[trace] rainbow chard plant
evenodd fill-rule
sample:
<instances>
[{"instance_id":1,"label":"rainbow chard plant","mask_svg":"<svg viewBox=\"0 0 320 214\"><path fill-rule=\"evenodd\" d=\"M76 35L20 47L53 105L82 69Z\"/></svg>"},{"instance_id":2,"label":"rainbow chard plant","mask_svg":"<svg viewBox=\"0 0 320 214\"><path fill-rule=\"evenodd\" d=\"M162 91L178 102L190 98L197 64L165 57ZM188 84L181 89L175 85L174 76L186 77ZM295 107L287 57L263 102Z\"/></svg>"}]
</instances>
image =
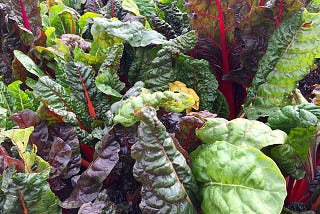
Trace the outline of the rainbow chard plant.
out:
<instances>
[{"instance_id":1,"label":"rainbow chard plant","mask_svg":"<svg viewBox=\"0 0 320 214\"><path fill-rule=\"evenodd\" d=\"M132 213L271 213L319 212L320 206L320 164L318 151L320 110L316 83L320 81L318 62L320 47L320 0L307 1L293 0L258 1L183 0L96 0L56 1L0 0L0 89L0 213Z\"/></svg>"}]
</instances>

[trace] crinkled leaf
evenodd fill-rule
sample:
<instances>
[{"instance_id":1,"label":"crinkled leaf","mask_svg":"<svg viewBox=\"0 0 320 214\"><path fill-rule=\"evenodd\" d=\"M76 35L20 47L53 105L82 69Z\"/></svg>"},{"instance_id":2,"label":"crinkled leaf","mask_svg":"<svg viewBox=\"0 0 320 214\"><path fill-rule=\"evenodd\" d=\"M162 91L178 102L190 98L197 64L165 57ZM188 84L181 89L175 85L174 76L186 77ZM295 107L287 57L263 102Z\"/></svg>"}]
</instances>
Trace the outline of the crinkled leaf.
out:
<instances>
[{"instance_id":1,"label":"crinkled leaf","mask_svg":"<svg viewBox=\"0 0 320 214\"><path fill-rule=\"evenodd\" d=\"M163 44L166 40L166 38L157 32L152 30L147 30L141 23L136 21L130 22L122 22L118 20L113 20L102 18L94 18L94 23L91 30L94 40L102 39L103 38L108 39L108 37L113 36L118 38L129 43L132 47L144 47L151 44Z\"/></svg>"},{"instance_id":2,"label":"crinkled leaf","mask_svg":"<svg viewBox=\"0 0 320 214\"><path fill-rule=\"evenodd\" d=\"M50 6L49 17L50 26L55 28L55 32L58 37L59 37L63 34L79 34L80 32L77 15L74 11L61 4L57 5L55 5L51 7Z\"/></svg>"},{"instance_id":3,"label":"crinkled leaf","mask_svg":"<svg viewBox=\"0 0 320 214\"><path fill-rule=\"evenodd\" d=\"M122 43L117 43L108 49L110 53L105 60L101 66L99 70L99 74L96 78L95 80L97 88L104 93L110 95L117 97L121 97L120 91L125 87L124 83L122 83L119 79L117 72L120 66L120 61L122 56L123 50L124 47Z\"/></svg>"},{"instance_id":4,"label":"crinkled leaf","mask_svg":"<svg viewBox=\"0 0 320 214\"><path fill-rule=\"evenodd\" d=\"M63 171L64 170L65 170L68 164L71 159L72 153L71 147L64 141L61 138L58 137L54 138L51 145L51 149L49 155L50 162L49 163L52 168L50 179L54 178L61 175Z\"/></svg>"},{"instance_id":5,"label":"crinkled leaf","mask_svg":"<svg viewBox=\"0 0 320 214\"><path fill-rule=\"evenodd\" d=\"M314 141L314 137L316 133L317 129L317 126L311 126L306 128L298 127L291 129L289 134L288 135L288 142L295 150L299 156L300 159L304 162L306 162L308 157L308 153L310 146Z\"/></svg>"},{"instance_id":6,"label":"crinkled leaf","mask_svg":"<svg viewBox=\"0 0 320 214\"><path fill-rule=\"evenodd\" d=\"M188 109L187 108L187 112L191 112L192 109L199 110L199 101L200 101L199 97L195 91L191 88L187 88L185 84L179 81L175 81L175 82L168 83L169 87L169 90L175 92L184 93L188 94L192 96L195 102L195 104Z\"/></svg>"},{"instance_id":7,"label":"crinkled leaf","mask_svg":"<svg viewBox=\"0 0 320 214\"><path fill-rule=\"evenodd\" d=\"M285 180L277 166L272 160L256 148L241 146L236 146L223 141L217 141L214 143L203 145L191 154L192 170L197 180L201 185L201 189L200 194L202 198L202 203L201 207L204 214L213 212L218 213L258 213L262 211L265 213L280 213L282 209L286 195L286 184Z\"/></svg>"},{"instance_id":8,"label":"crinkled leaf","mask_svg":"<svg viewBox=\"0 0 320 214\"><path fill-rule=\"evenodd\" d=\"M313 112L308 110L308 109L312 108L314 112L315 111L318 110L316 111L320 112L320 107L312 104L301 104L303 105L293 106L286 106L276 111L272 112L268 118L268 125L273 129L280 129L286 132L287 133L289 133L291 129L297 127L301 127L305 128L311 126L316 126L318 122L318 118Z\"/></svg>"},{"instance_id":9,"label":"crinkled leaf","mask_svg":"<svg viewBox=\"0 0 320 214\"><path fill-rule=\"evenodd\" d=\"M176 69L174 74L174 78L187 84L187 86L193 88L197 93L200 97L200 110L207 110L215 113L222 117L228 116L228 105L225 100L219 96L220 92L218 90L218 83L215 77L212 72L209 68L208 62L204 60L194 59L188 56L183 55L178 58L176 65ZM221 103L222 106L225 106L225 108L221 108L217 103Z\"/></svg>"},{"instance_id":10,"label":"crinkled leaf","mask_svg":"<svg viewBox=\"0 0 320 214\"><path fill-rule=\"evenodd\" d=\"M139 139L137 143L132 146L131 151L131 155L136 161L133 169L133 173L136 179L143 184L141 192L142 196L140 207L143 213L163 213L167 212L172 213L196 213L197 205L197 186L191 171L184 158L181 153L177 151L172 139L165 130L165 128L156 116L155 110L147 107L145 107L135 113L142 121L138 129L138 135Z\"/></svg>"},{"instance_id":11,"label":"crinkled leaf","mask_svg":"<svg viewBox=\"0 0 320 214\"><path fill-rule=\"evenodd\" d=\"M258 70L254 78L252 86L249 90L245 108L244 109L248 117L253 119L262 116L267 116L273 111L292 103L292 98L290 94L297 86L297 82L309 73L313 66L314 58L320 54L320 42L317 38L320 32L318 26L320 22L320 14L316 13L310 13L305 10L301 13L298 13L286 22L281 23L269 41L267 52L260 61L259 64Z\"/></svg>"},{"instance_id":12,"label":"crinkled leaf","mask_svg":"<svg viewBox=\"0 0 320 214\"><path fill-rule=\"evenodd\" d=\"M68 163L62 176L65 179L69 178L77 174L80 170L81 162L81 158L79 142L76 131L74 127L66 123L56 123L49 126L48 125L49 134L53 139L57 138L61 139L60 143L64 142L64 143L68 145L72 152L70 160ZM54 152L52 148L50 152Z\"/></svg>"},{"instance_id":13,"label":"crinkled leaf","mask_svg":"<svg viewBox=\"0 0 320 214\"><path fill-rule=\"evenodd\" d=\"M268 126L263 123L258 121L239 118L229 121L222 118L208 118L205 123L203 127L195 131L197 135L202 141L202 142L208 144L213 143L216 141L225 141L234 145L243 145L250 146L255 148L260 149L267 146L277 144L284 144L287 139L287 134L280 130L273 130Z\"/></svg>"},{"instance_id":14,"label":"crinkled leaf","mask_svg":"<svg viewBox=\"0 0 320 214\"><path fill-rule=\"evenodd\" d=\"M91 120L89 114L87 113L87 109L85 105L71 97L70 92L65 89L64 87L47 76L39 78L37 83L33 91L35 97L40 98L42 101L47 102L50 107L54 109L71 112L75 113L79 123L81 127L85 129L90 126ZM76 87L78 86L73 86Z\"/></svg>"},{"instance_id":15,"label":"crinkled leaf","mask_svg":"<svg viewBox=\"0 0 320 214\"><path fill-rule=\"evenodd\" d=\"M8 116L7 112L8 110L4 108L3 109L0 105L0 130L2 130L6 129L7 125L7 118L8 120L7 114Z\"/></svg>"},{"instance_id":16,"label":"crinkled leaf","mask_svg":"<svg viewBox=\"0 0 320 214\"><path fill-rule=\"evenodd\" d=\"M299 180L305 177L305 173L302 162L295 150L290 144L282 144L284 145L279 145L271 149L271 157L277 164L284 176L290 176L297 180Z\"/></svg>"},{"instance_id":17,"label":"crinkled leaf","mask_svg":"<svg viewBox=\"0 0 320 214\"><path fill-rule=\"evenodd\" d=\"M105 213L112 214L116 214L118 210L117 209L116 205L112 202L110 200L108 196L105 192L106 191L101 191L98 196L93 203L91 202L86 203L81 206L78 212L78 214L96 214Z\"/></svg>"},{"instance_id":18,"label":"crinkled leaf","mask_svg":"<svg viewBox=\"0 0 320 214\"><path fill-rule=\"evenodd\" d=\"M177 57L182 54L187 52L194 47L197 41L197 35L195 31L191 31L187 33L163 43L162 48L157 52L156 57L152 60L151 64L151 68L147 70L142 67L141 71L139 71L140 75L141 75L140 80L145 82L147 88L154 91L165 90L169 87L167 85L171 80L175 71L174 69L176 62Z\"/></svg>"},{"instance_id":19,"label":"crinkled leaf","mask_svg":"<svg viewBox=\"0 0 320 214\"><path fill-rule=\"evenodd\" d=\"M138 7L141 14L142 15L148 17L148 18L152 16L157 14L157 5L155 0L135 0L136 3Z\"/></svg>"},{"instance_id":20,"label":"crinkled leaf","mask_svg":"<svg viewBox=\"0 0 320 214\"><path fill-rule=\"evenodd\" d=\"M0 210L1 213L52 213L56 214L61 213L61 209L59 206L60 202L58 198L51 192L50 187L46 180L47 178L39 174L35 173L16 173L12 168L6 170L0 180L2 185L1 186L0 196L3 200Z\"/></svg>"},{"instance_id":21,"label":"crinkled leaf","mask_svg":"<svg viewBox=\"0 0 320 214\"><path fill-rule=\"evenodd\" d=\"M194 104L194 101L191 96L183 93L176 93L169 91L151 93L147 91L143 93L136 97L131 97L123 102L120 108L117 110L113 120L115 124L119 123L126 127L130 126L139 121L139 119L134 115L134 111L140 109L146 105L153 106L151 107L157 108L162 107L165 111L180 112Z\"/></svg>"},{"instance_id":22,"label":"crinkled leaf","mask_svg":"<svg viewBox=\"0 0 320 214\"><path fill-rule=\"evenodd\" d=\"M94 200L97 196L103 185L103 182L107 177L119 159L118 153L120 149L119 143L114 139L114 134L106 134L103 139L101 145L100 144L101 151L96 158L87 169L87 170L82 173L77 181L72 193L61 205L62 207L67 208L78 208L83 204Z\"/></svg>"},{"instance_id":23,"label":"crinkled leaf","mask_svg":"<svg viewBox=\"0 0 320 214\"><path fill-rule=\"evenodd\" d=\"M9 84L7 89L10 94L11 94L11 98L13 102L13 106L16 110L14 111L26 109L36 110L38 106L38 102L34 99L34 97L32 93L28 93L28 91L24 91L20 89L20 84L21 86L22 82L18 80L14 82L10 84Z\"/></svg>"}]
</instances>

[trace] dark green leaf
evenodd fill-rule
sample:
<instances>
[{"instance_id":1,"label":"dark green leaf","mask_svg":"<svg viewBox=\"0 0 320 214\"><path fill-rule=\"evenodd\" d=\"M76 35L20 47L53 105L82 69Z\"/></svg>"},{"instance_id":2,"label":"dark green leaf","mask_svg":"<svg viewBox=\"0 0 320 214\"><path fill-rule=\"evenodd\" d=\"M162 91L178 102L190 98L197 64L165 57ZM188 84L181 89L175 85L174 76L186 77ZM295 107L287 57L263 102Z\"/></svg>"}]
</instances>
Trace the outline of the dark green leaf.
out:
<instances>
[{"instance_id":1,"label":"dark green leaf","mask_svg":"<svg viewBox=\"0 0 320 214\"><path fill-rule=\"evenodd\" d=\"M137 180L142 183L142 191L141 189L142 199L140 206L143 213L196 213L197 199L197 186L191 171L183 156L176 148L172 139L167 133L165 128L156 116L155 110L148 107L144 107L136 113L142 121L138 129L138 135L139 139L137 143L132 146L131 151L131 155L136 161L133 170L134 175Z\"/></svg>"}]
</instances>

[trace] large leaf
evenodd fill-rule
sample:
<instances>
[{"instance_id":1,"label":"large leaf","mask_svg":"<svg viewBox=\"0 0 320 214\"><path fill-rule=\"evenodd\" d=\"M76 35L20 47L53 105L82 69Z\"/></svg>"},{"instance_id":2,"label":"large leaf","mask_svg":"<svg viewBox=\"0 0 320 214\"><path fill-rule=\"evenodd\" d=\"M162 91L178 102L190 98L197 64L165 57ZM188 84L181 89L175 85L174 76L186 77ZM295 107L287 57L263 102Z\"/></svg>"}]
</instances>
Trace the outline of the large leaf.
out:
<instances>
[{"instance_id":1,"label":"large leaf","mask_svg":"<svg viewBox=\"0 0 320 214\"><path fill-rule=\"evenodd\" d=\"M1 205L0 212L3 213L52 213L56 214L61 213L61 209L59 206L60 202L58 198L51 192L50 187L46 180L48 178L41 175L42 174L32 173L18 173L14 172L14 169L10 168L5 171L0 180L1 182L0 201Z\"/></svg>"},{"instance_id":2,"label":"large leaf","mask_svg":"<svg viewBox=\"0 0 320 214\"><path fill-rule=\"evenodd\" d=\"M258 121L239 118L230 121L220 118L208 118L204 126L196 131L197 136L203 141L201 142L208 144L213 143L216 141L226 141L234 145L243 145L250 146L255 148L260 149L267 146L277 144L284 144L287 139L287 134L280 130L273 130L268 126L263 123Z\"/></svg>"},{"instance_id":3,"label":"large leaf","mask_svg":"<svg viewBox=\"0 0 320 214\"><path fill-rule=\"evenodd\" d=\"M165 111L180 112L194 104L194 101L190 95L182 93L175 93L170 91L160 92L151 93L147 91L136 97L131 97L123 102L120 108L117 110L113 120L115 124L118 123L126 127L130 126L139 121L139 119L134 114L135 111L140 109L146 105L151 106L155 108L160 108L158 107L164 108Z\"/></svg>"},{"instance_id":4,"label":"large leaf","mask_svg":"<svg viewBox=\"0 0 320 214\"><path fill-rule=\"evenodd\" d=\"M310 13L305 10L302 13L298 13L286 22L281 23L269 41L268 50L259 63L258 71L253 81L252 87L249 89L245 107L244 109L249 119L250 118L257 118L260 116L268 116L271 112L290 104L294 101L290 95L290 94L297 86L297 82L309 73L313 66L314 58L320 54L320 41L316 39L320 33L318 26L320 22L320 14L314 13Z\"/></svg>"},{"instance_id":5,"label":"large leaf","mask_svg":"<svg viewBox=\"0 0 320 214\"><path fill-rule=\"evenodd\" d=\"M240 146L236 146L223 141L217 141L217 142L200 146L197 150L191 153L192 170L197 180L201 185L201 189L200 194L202 198L202 203L201 207L204 214L209 213L241 213L245 214L252 213L252 214L261 212L266 213L280 213L286 196L286 185L285 180L277 166L272 160L256 148Z\"/></svg>"},{"instance_id":6,"label":"large leaf","mask_svg":"<svg viewBox=\"0 0 320 214\"><path fill-rule=\"evenodd\" d=\"M26 70L35 75L38 77L41 77L46 75L29 57L22 52L18 50L14 50L14 54L17 59Z\"/></svg>"},{"instance_id":7,"label":"large leaf","mask_svg":"<svg viewBox=\"0 0 320 214\"><path fill-rule=\"evenodd\" d=\"M141 192L142 196L140 207L143 213L196 213L196 201L194 196L197 196L197 186L191 171L184 158L180 152L178 152L171 137L166 133L164 125L157 119L155 110L147 107L145 107L135 113L142 121L138 129L139 141L131 147L131 155L136 161L133 170L134 175L137 180L142 183L142 188Z\"/></svg>"},{"instance_id":8,"label":"large leaf","mask_svg":"<svg viewBox=\"0 0 320 214\"><path fill-rule=\"evenodd\" d=\"M148 30L139 22L134 21L132 22L122 22L118 20L113 20L102 18L94 18L94 23L91 30L94 40L103 39L110 40L110 36L115 37L127 42L134 47L144 47L151 44L163 44L166 40L166 38L157 32L152 30Z\"/></svg>"},{"instance_id":9,"label":"large leaf","mask_svg":"<svg viewBox=\"0 0 320 214\"><path fill-rule=\"evenodd\" d=\"M61 85L53 80L47 76L45 76L40 78L35 86L33 93L34 93L35 97L40 98L44 102L48 103L49 107L58 111L63 111L72 112L75 114L80 125L83 129L90 129L91 119L86 107L84 104L72 98L69 91Z\"/></svg>"},{"instance_id":10,"label":"large leaf","mask_svg":"<svg viewBox=\"0 0 320 214\"><path fill-rule=\"evenodd\" d=\"M204 60L200 60L191 58L192 57L181 55L178 59L176 64L175 79L183 82L187 84L187 86L193 88L200 97L200 110L207 110L217 114L221 117L228 117L228 112L224 111L228 109L228 105L225 100L226 99L221 99L221 96L219 96L218 83L215 77L212 73L209 68L208 62ZM227 108L214 108L216 107L220 107L215 104L219 102Z\"/></svg>"},{"instance_id":11,"label":"large leaf","mask_svg":"<svg viewBox=\"0 0 320 214\"><path fill-rule=\"evenodd\" d=\"M289 144L282 144L284 145L279 145L271 149L271 158L276 162L284 176L290 176L297 180L304 178L305 174L305 173L302 162L294 148Z\"/></svg>"},{"instance_id":12,"label":"large leaf","mask_svg":"<svg viewBox=\"0 0 320 214\"><path fill-rule=\"evenodd\" d=\"M287 133L289 133L292 128L299 127L303 127L305 128L311 126L316 126L318 122L318 117L313 112L318 111L316 112L320 112L320 107L312 104L301 104L303 105L293 106L286 106L274 112L272 112L268 118L268 125L273 129L280 129L286 132Z\"/></svg>"},{"instance_id":13,"label":"large leaf","mask_svg":"<svg viewBox=\"0 0 320 214\"><path fill-rule=\"evenodd\" d=\"M113 134L106 134L98 148L99 152L96 158L87 169L87 170L82 173L77 181L72 193L61 205L62 207L70 209L71 208L78 208L83 204L90 201L94 200L97 196L103 185L103 182L107 177L119 159L118 153L120 149L120 145L115 139Z\"/></svg>"}]
</instances>

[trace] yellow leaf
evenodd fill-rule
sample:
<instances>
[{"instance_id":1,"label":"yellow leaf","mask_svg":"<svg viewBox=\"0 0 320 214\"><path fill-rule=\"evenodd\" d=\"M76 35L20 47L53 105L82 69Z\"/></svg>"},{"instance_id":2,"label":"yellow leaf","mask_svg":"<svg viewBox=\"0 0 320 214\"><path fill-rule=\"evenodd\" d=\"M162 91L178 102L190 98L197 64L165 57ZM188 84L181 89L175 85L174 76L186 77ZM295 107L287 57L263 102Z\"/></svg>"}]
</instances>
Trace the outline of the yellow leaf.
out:
<instances>
[{"instance_id":1,"label":"yellow leaf","mask_svg":"<svg viewBox=\"0 0 320 214\"><path fill-rule=\"evenodd\" d=\"M199 109L199 105L200 101L199 97L195 91L191 88L187 88L185 84L179 81L174 81L176 82L168 83L169 87L169 90L173 92L185 93L191 95L193 98L195 102L195 104L186 110L187 113L191 112L193 108L194 109L197 110Z\"/></svg>"}]
</instances>

